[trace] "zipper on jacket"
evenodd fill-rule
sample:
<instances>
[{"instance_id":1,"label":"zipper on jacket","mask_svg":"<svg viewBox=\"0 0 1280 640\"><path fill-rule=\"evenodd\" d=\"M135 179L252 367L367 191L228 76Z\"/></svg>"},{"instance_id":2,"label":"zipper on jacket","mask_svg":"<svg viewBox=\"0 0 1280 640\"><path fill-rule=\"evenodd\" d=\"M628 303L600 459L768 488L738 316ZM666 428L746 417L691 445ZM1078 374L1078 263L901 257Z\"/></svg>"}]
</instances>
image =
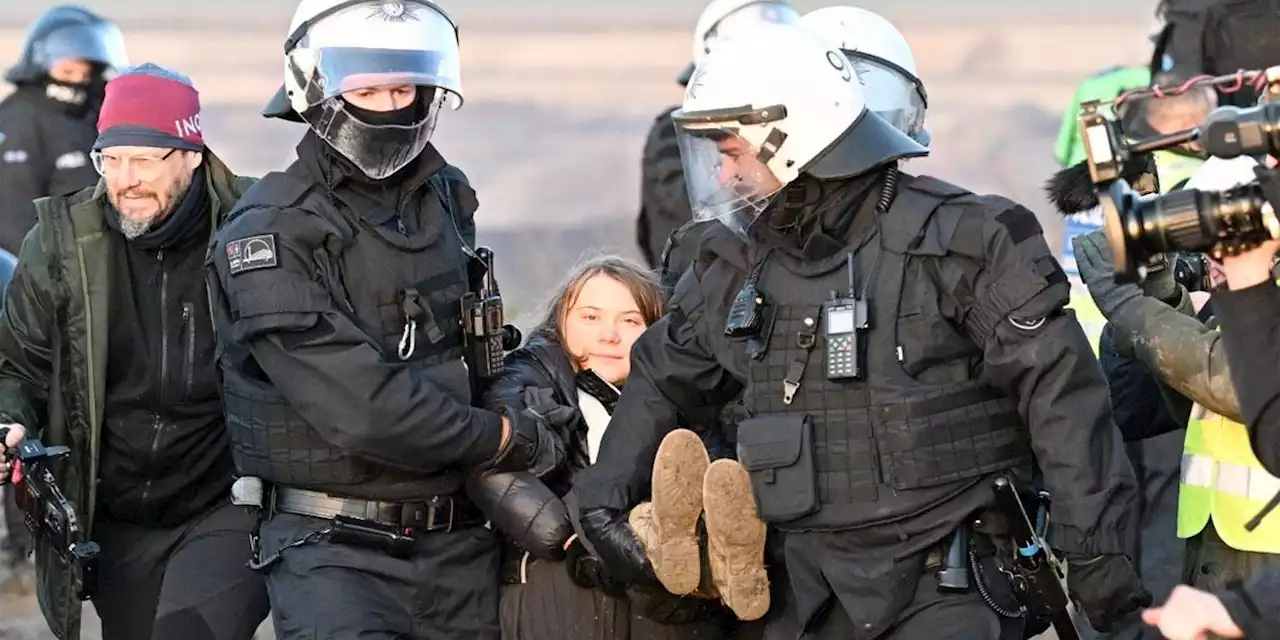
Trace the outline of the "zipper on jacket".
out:
<instances>
[{"instance_id":1,"label":"zipper on jacket","mask_svg":"<svg viewBox=\"0 0 1280 640\"><path fill-rule=\"evenodd\" d=\"M196 327L193 303L187 302L183 303L182 314L183 322L186 329L186 341L184 367L184 384L183 401L189 401L192 394L195 352Z\"/></svg>"},{"instance_id":2,"label":"zipper on jacket","mask_svg":"<svg viewBox=\"0 0 1280 640\"><path fill-rule=\"evenodd\" d=\"M153 440L149 456L149 461L154 461L159 447L163 424L159 413L153 413ZM153 481L153 477L149 474L144 486L141 499L141 505L144 510L148 501Z\"/></svg>"}]
</instances>

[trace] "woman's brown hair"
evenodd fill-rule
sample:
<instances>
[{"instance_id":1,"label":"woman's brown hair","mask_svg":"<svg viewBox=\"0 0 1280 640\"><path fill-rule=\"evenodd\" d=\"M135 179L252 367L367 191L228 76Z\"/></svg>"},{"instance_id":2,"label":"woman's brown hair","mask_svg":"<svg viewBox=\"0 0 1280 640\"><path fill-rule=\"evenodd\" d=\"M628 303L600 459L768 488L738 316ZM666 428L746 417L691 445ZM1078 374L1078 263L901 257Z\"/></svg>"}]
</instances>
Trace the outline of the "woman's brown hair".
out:
<instances>
[{"instance_id":1,"label":"woman's brown hair","mask_svg":"<svg viewBox=\"0 0 1280 640\"><path fill-rule=\"evenodd\" d=\"M651 325L662 316L664 306L662 288L654 272L630 260L614 255L605 255L586 260L571 270L569 275L557 288L546 306L543 318L535 327L532 334L552 338L564 346L565 341L562 329L568 314L575 304L584 284L593 277L600 275L608 276L622 284L634 298L646 325ZM579 366L577 355L568 354Z\"/></svg>"}]
</instances>

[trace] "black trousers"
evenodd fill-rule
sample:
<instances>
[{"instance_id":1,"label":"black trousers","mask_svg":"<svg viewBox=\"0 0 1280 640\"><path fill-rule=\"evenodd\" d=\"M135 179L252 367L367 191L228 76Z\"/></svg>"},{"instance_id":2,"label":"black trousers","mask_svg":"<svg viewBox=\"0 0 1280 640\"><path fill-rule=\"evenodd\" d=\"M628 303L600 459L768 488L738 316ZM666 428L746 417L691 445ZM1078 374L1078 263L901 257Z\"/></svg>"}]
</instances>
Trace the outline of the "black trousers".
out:
<instances>
[{"instance_id":1,"label":"black trousers","mask_svg":"<svg viewBox=\"0 0 1280 640\"><path fill-rule=\"evenodd\" d=\"M226 502L175 529L155 529L124 522L102 521L95 523L94 538L102 548L99 564L99 590L92 601L101 620L103 640L249 640L270 610L263 578L245 566L250 558L249 534L257 519L246 510Z\"/></svg>"},{"instance_id":2,"label":"black trousers","mask_svg":"<svg viewBox=\"0 0 1280 640\"><path fill-rule=\"evenodd\" d=\"M499 552L496 536L483 526L417 535L413 557L401 559L376 550L321 541L284 550L267 575L276 640L498 640ZM261 527L261 545L264 558L326 526L326 520L279 513Z\"/></svg>"},{"instance_id":3,"label":"black trousers","mask_svg":"<svg viewBox=\"0 0 1280 640\"><path fill-rule=\"evenodd\" d=\"M525 583L503 586L501 605L501 636L503 640L718 640L730 637L731 621L713 616L685 624L664 625L639 615L629 601L613 598L599 591L582 588L571 582L562 562L530 561L527 566Z\"/></svg>"}]
</instances>

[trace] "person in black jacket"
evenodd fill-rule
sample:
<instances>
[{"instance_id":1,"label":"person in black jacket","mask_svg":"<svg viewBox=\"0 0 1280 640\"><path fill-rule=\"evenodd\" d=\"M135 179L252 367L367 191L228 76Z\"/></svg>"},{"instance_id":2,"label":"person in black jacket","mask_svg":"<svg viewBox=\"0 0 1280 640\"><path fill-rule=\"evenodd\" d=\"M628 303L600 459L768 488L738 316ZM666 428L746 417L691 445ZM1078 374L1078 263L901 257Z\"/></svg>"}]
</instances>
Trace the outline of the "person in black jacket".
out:
<instances>
[{"instance_id":1,"label":"person in black jacket","mask_svg":"<svg viewBox=\"0 0 1280 640\"><path fill-rule=\"evenodd\" d=\"M4 75L17 89L0 104L0 202L0 248L16 254L24 237L35 221L34 198L65 195L95 183L98 177L87 156L97 136L96 125L106 79L111 71L127 65L122 34L116 25L78 5L59 5L43 13L29 29L21 58Z\"/></svg>"},{"instance_id":2,"label":"person in black jacket","mask_svg":"<svg viewBox=\"0 0 1280 640\"><path fill-rule=\"evenodd\" d=\"M622 259L608 256L591 260L574 270L549 303L547 312L524 346L509 354L504 374L487 390L486 401L491 407L523 406L545 417L564 443L567 454L562 463L535 476L529 473L488 474L473 478L469 492L506 538L501 606L502 637L509 640L557 640L567 637L606 640L728 637L731 621L722 608L711 600L679 597L651 588L625 589L601 570L585 540L576 536L569 518L573 498L569 493L574 476L593 461L630 367L629 351L634 340L663 313L661 290L650 271ZM701 457L701 466L689 468L675 480L700 498L708 456L696 434L681 430L683 447ZM652 502L637 507L632 520L656 539ZM696 586L700 563L696 555L690 561Z\"/></svg>"}]
</instances>

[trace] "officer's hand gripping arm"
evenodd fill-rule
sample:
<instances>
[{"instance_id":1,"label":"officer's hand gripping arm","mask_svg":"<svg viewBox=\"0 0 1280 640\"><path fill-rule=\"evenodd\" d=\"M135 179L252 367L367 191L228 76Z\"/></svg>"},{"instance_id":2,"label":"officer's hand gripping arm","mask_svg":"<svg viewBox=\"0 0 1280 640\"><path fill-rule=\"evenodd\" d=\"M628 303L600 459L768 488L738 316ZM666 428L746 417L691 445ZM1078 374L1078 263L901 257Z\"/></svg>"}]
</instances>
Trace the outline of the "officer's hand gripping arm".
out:
<instances>
[{"instance_id":1,"label":"officer's hand gripping arm","mask_svg":"<svg viewBox=\"0 0 1280 640\"><path fill-rule=\"evenodd\" d=\"M53 364L54 320L52 276L37 227L28 234L20 253L18 265L4 296L0 320L0 423L21 424L34 437L43 424Z\"/></svg>"},{"instance_id":2,"label":"officer's hand gripping arm","mask_svg":"<svg viewBox=\"0 0 1280 640\"><path fill-rule=\"evenodd\" d=\"M272 231L272 213L258 211L243 215L221 231L213 254L217 283L229 308L229 326L218 328L219 341L247 344L254 359L279 393L325 441L360 456L405 469L432 471L456 465L493 465L515 446L528 448L527 435L513 422L508 442L502 447L503 424L500 414L459 403L447 389L468 386L465 369L459 360L455 369L441 375L460 378L429 380L422 369L386 361L355 323L339 310L325 289L313 279L313 258L285 234ZM277 267L230 273L226 250L226 241L256 235L268 235L276 240Z\"/></svg>"}]
</instances>

